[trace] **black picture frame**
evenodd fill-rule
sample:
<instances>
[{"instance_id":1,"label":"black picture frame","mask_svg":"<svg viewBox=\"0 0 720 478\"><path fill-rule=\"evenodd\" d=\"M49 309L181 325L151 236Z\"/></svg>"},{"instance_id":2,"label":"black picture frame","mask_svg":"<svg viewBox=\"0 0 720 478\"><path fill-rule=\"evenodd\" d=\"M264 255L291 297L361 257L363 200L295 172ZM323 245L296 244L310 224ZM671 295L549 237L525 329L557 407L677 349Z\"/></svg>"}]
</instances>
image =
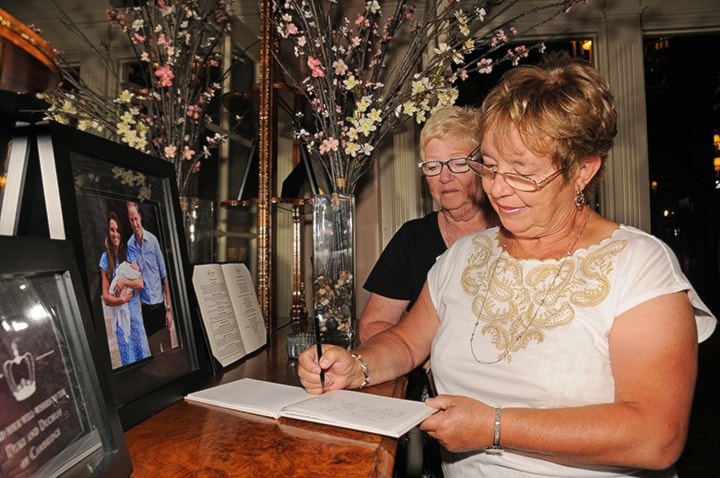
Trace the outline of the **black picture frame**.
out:
<instances>
[{"instance_id":1,"label":"black picture frame","mask_svg":"<svg viewBox=\"0 0 720 478\"><path fill-rule=\"evenodd\" d=\"M0 419L0 476L46 476L50 477L129 476L132 468L121 425L106 375L95 366L99 357L89 338L93 332L88 319L90 314L70 242L36 238L0 236L0 290L4 299L0 304Z\"/></svg>"},{"instance_id":2,"label":"black picture frame","mask_svg":"<svg viewBox=\"0 0 720 478\"><path fill-rule=\"evenodd\" d=\"M128 146L106 140L97 136L55 123L37 126L38 156L50 238L67 239L72 243L87 295L96 339L102 362L108 377L123 428L127 430L193 391L213 372L203 340L193 296L189 294L189 265L174 168L171 163L143 153ZM160 251L157 255L164 256L174 326L170 330L172 344L165 350L134 358L118 367L112 345L119 321L104 313L100 264L105 242L100 235L106 231L109 211L113 210L119 220L123 241L128 241L131 235L127 205L129 201L138 202L145 233L156 236Z\"/></svg>"}]
</instances>

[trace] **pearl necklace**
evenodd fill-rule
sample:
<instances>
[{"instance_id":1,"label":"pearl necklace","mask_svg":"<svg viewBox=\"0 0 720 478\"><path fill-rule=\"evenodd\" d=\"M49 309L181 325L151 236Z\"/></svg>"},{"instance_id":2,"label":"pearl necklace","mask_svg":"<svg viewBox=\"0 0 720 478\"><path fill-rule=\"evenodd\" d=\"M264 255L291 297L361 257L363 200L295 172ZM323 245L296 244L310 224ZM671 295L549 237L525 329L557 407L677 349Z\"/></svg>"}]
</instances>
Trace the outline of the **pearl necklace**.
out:
<instances>
[{"instance_id":1,"label":"pearl necklace","mask_svg":"<svg viewBox=\"0 0 720 478\"><path fill-rule=\"evenodd\" d=\"M574 238L568 249L562 255L563 259L560 263L547 292L536 309L531 319L528 323L518 335L509 341L503 352L493 361L484 361L479 359L475 353L473 341L479 325L481 316L493 282L500 257L497 258L493 266L492 272L485 295L470 337L470 348L472 355L476 362L483 364L493 364L498 363L506 359L514 345L521 340L523 336L534 323L540 310L553 290L562 270L566 262L571 258L574 249L585 230L589 221L591 210L588 206L587 214L583 223L579 231ZM507 243L502 247L507 251Z\"/></svg>"}]
</instances>

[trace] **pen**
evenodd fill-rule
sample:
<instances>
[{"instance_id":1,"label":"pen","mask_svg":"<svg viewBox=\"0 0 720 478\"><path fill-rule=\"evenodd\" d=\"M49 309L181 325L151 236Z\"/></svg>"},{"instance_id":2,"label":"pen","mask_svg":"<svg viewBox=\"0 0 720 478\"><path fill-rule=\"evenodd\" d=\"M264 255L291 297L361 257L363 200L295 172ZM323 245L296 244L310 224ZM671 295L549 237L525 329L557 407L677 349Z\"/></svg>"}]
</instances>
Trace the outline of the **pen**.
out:
<instances>
[{"instance_id":1,"label":"pen","mask_svg":"<svg viewBox=\"0 0 720 478\"><path fill-rule=\"evenodd\" d=\"M322 349L320 329L320 317L318 313L315 318L315 338L316 342L317 354L318 365L319 367L319 362L322 356ZM320 374L321 387L324 389L325 385L325 376L324 371L321 367Z\"/></svg>"}]
</instances>

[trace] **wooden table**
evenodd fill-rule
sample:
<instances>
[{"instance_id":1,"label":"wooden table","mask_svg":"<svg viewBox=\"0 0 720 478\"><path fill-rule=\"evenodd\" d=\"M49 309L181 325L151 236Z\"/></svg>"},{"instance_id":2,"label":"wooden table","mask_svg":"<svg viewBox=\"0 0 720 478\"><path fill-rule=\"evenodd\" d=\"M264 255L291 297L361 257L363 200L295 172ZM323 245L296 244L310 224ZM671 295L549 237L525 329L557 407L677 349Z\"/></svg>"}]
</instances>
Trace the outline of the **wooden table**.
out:
<instances>
[{"instance_id":1,"label":"wooden table","mask_svg":"<svg viewBox=\"0 0 720 478\"><path fill-rule=\"evenodd\" d=\"M192 404L180 401L127 431L125 437L134 469L132 477L316 477L340 476L345 477L392 477L397 440L372 434L284 418L278 420L207 406ZM227 369L220 375L213 378L209 385L250 377L287 384L300 385L296 373L297 362L288 359L285 347L286 327L274 334L268 346ZM407 383L405 378L366 388L366 392L402 398Z\"/></svg>"}]
</instances>

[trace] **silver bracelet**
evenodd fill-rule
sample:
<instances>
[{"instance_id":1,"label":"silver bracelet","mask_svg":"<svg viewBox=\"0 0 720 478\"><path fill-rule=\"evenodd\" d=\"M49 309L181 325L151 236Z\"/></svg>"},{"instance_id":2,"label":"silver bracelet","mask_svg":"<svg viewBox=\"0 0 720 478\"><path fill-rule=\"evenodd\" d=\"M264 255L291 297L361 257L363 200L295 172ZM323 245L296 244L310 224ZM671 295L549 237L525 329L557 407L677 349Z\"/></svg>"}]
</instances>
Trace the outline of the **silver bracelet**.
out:
<instances>
[{"instance_id":1,"label":"silver bracelet","mask_svg":"<svg viewBox=\"0 0 720 478\"><path fill-rule=\"evenodd\" d=\"M367 364L360 354L351 353L351 356L359 362L364 375L364 380L358 389L360 390L366 387L370 383L370 379L369 368Z\"/></svg>"},{"instance_id":2,"label":"silver bracelet","mask_svg":"<svg viewBox=\"0 0 720 478\"><path fill-rule=\"evenodd\" d=\"M501 419L502 407L495 407L495 418L494 427L493 442L492 446L488 446L484 449L489 450L502 450L500 443Z\"/></svg>"}]
</instances>

